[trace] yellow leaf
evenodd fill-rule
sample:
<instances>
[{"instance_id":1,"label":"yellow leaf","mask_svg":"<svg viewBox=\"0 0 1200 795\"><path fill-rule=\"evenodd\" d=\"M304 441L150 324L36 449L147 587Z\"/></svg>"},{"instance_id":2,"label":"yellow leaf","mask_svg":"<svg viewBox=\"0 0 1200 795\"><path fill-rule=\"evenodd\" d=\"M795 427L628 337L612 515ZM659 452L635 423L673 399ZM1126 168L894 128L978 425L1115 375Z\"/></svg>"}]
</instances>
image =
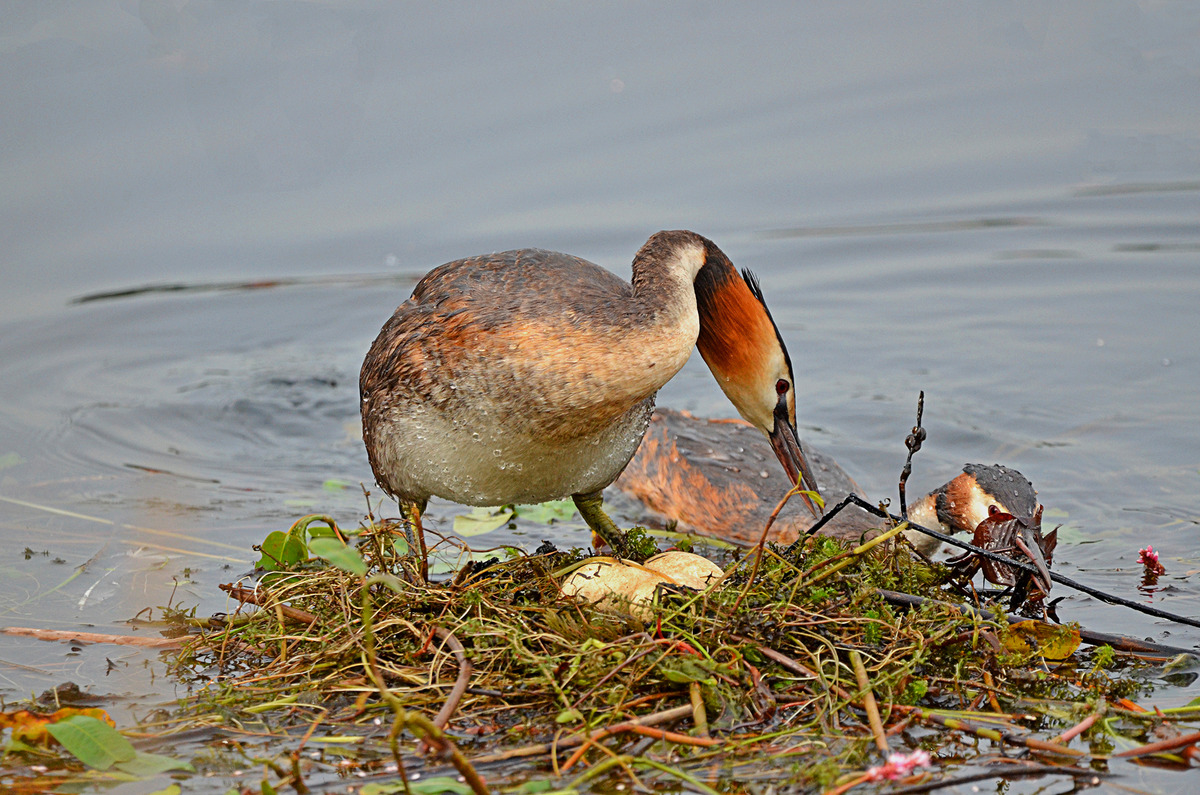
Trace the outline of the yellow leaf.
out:
<instances>
[{"instance_id":1,"label":"yellow leaf","mask_svg":"<svg viewBox=\"0 0 1200 795\"><path fill-rule=\"evenodd\" d=\"M21 741L27 744L48 746L53 740L46 731L47 726L77 715L89 716L115 727L115 723L102 708L86 708L64 707L53 713L40 713L27 710L19 710L11 712L0 712L0 731L6 728L12 729L12 739Z\"/></svg>"},{"instance_id":2,"label":"yellow leaf","mask_svg":"<svg viewBox=\"0 0 1200 795\"><path fill-rule=\"evenodd\" d=\"M1078 629L1067 626L1057 626L1039 621L1028 620L1012 624L1004 640L1004 645L1007 651L1018 654L1037 654L1049 660L1062 660L1067 658L1077 649L1081 642Z\"/></svg>"}]
</instances>

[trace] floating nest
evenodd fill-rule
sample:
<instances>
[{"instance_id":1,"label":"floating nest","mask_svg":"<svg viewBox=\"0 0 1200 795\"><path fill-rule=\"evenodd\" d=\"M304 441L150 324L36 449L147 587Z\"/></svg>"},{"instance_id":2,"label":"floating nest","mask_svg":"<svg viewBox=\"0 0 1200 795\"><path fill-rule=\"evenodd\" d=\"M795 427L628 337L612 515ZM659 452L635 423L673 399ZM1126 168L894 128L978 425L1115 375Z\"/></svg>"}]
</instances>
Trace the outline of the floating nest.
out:
<instances>
[{"instance_id":1,"label":"floating nest","mask_svg":"<svg viewBox=\"0 0 1200 795\"><path fill-rule=\"evenodd\" d=\"M650 785L743 790L752 781L841 789L883 778L929 779L937 768L1002 756L1002 746L1022 749L1023 758L985 776L1049 772L1088 779L1102 772L1116 730L1140 739L1164 717L1138 711L1132 679L1110 677L1112 668L1131 664L1107 647L1080 651L1078 629L983 614L947 597L948 569L916 559L892 531L859 545L820 536L723 560L724 578L702 591L668 585L658 587L651 610L630 612L565 596L559 584L586 556L545 546L533 555L512 549L483 561L478 554L444 581L422 583L401 526L373 521L348 533L326 518L309 517L265 546L268 571L254 583L223 586L240 604L234 613L209 621L180 656L180 667L204 684L195 707L236 717L271 713L276 731L292 725L307 738L324 734L357 735L364 741L356 761L371 778L395 781L397 772L446 770L480 793L491 787L580 788L615 775ZM301 779L304 771L281 769L283 779ZM903 755L898 766L882 764L889 753Z\"/></svg>"}]
</instances>

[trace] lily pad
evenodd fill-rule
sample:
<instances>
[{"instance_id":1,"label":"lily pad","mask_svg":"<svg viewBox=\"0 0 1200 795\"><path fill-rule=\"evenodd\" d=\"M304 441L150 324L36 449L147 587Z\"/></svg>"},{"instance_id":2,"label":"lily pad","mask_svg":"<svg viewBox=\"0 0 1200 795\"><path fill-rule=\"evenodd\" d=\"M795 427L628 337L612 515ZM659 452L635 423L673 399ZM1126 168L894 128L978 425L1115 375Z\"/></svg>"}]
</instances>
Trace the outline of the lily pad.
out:
<instances>
[{"instance_id":1,"label":"lily pad","mask_svg":"<svg viewBox=\"0 0 1200 795\"><path fill-rule=\"evenodd\" d=\"M475 507L467 514L454 517L453 529L456 534L464 537L468 537L485 534L493 531L505 525L514 516L515 512L511 507Z\"/></svg>"},{"instance_id":2,"label":"lily pad","mask_svg":"<svg viewBox=\"0 0 1200 795\"><path fill-rule=\"evenodd\" d=\"M576 505L572 499L562 499L534 505L516 505L516 515L522 520L542 524L549 524L553 521L565 521L571 519L577 511Z\"/></svg>"}]
</instances>

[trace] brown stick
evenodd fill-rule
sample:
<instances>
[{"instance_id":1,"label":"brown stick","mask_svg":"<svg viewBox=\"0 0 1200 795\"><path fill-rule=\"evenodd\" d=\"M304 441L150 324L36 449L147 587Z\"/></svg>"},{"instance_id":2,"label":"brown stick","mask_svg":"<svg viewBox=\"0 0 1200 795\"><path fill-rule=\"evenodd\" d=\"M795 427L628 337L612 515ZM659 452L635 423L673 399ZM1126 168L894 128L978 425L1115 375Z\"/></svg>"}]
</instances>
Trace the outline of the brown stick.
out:
<instances>
[{"instance_id":1,"label":"brown stick","mask_svg":"<svg viewBox=\"0 0 1200 795\"><path fill-rule=\"evenodd\" d=\"M263 606L254 589L226 584L219 584L219 589L227 592L233 598L243 603ZM279 608L282 615L289 619L306 624L313 624L317 622L317 617L312 613L281 604Z\"/></svg>"},{"instance_id":2,"label":"brown stick","mask_svg":"<svg viewBox=\"0 0 1200 795\"><path fill-rule=\"evenodd\" d=\"M628 726L650 726L674 721L692 714L692 708L689 704L636 718L585 734L577 734L558 741L554 746L560 749L574 747L586 741L591 737L607 731ZM479 764L540 755L549 752L552 747L548 742L514 749L504 752L477 757L470 761Z\"/></svg>"},{"instance_id":3,"label":"brown stick","mask_svg":"<svg viewBox=\"0 0 1200 795\"><path fill-rule=\"evenodd\" d=\"M811 677L822 682L822 677L815 672L789 657L771 648L746 638L734 635L730 637L736 641L754 644L759 652L792 672ZM837 685L831 685L830 690L845 701L852 703L856 703L852 695Z\"/></svg>"},{"instance_id":4,"label":"brown stick","mask_svg":"<svg viewBox=\"0 0 1200 795\"><path fill-rule=\"evenodd\" d=\"M696 737L676 732L650 727L634 725L625 730L641 735L669 741L684 745L689 745L703 747L709 747L718 745L722 742L712 738Z\"/></svg>"},{"instance_id":5,"label":"brown stick","mask_svg":"<svg viewBox=\"0 0 1200 795\"><path fill-rule=\"evenodd\" d=\"M165 649L178 648L191 638L187 636L175 638L156 638L124 635L54 630L19 627L0 628L0 633L7 635L29 637L45 641L77 641L85 643L104 643L136 647Z\"/></svg>"},{"instance_id":6,"label":"brown stick","mask_svg":"<svg viewBox=\"0 0 1200 795\"><path fill-rule=\"evenodd\" d=\"M699 736L706 738L710 736L709 731L706 709L703 699L700 682L692 681L689 686L689 694L693 712L693 722Z\"/></svg>"},{"instance_id":7,"label":"brown stick","mask_svg":"<svg viewBox=\"0 0 1200 795\"><path fill-rule=\"evenodd\" d=\"M422 733L422 739L427 741L432 750L447 757L463 777L475 795L491 795L487 785L474 767L453 741L421 714L413 712L406 714L404 722L410 730L416 730Z\"/></svg>"},{"instance_id":8,"label":"brown stick","mask_svg":"<svg viewBox=\"0 0 1200 795\"><path fill-rule=\"evenodd\" d=\"M1101 708L1090 714L1073 727L1065 731L1053 739L1051 742L1062 744L1066 744L1084 732L1091 728L1102 715L1103 709Z\"/></svg>"},{"instance_id":9,"label":"brown stick","mask_svg":"<svg viewBox=\"0 0 1200 795\"><path fill-rule=\"evenodd\" d=\"M560 768L560 773L566 771L582 758L588 749L603 739L627 731L658 739L667 740L681 744L709 747L720 744L720 741L710 738L699 738L655 728L638 725L618 724L614 726L600 730L587 738L566 761Z\"/></svg>"},{"instance_id":10,"label":"brown stick","mask_svg":"<svg viewBox=\"0 0 1200 795\"><path fill-rule=\"evenodd\" d=\"M1195 654L1197 650L1169 646L1145 641L1130 637L1099 632L1080 628L1081 641L1090 645L1111 645L1114 649L1152 659L1156 658L1165 659L1182 654ZM962 604L955 604L899 592L876 588L877 593L890 603L902 605L919 606L927 602L942 606L954 607L967 615L975 615L985 620L998 621L1004 620L991 611ZM1024 620L1017 616L1007 616L1009 624Z\"/></svg>"},{"instance_id":11,"label":"brown stick","mask_svg":"<svg viewBox=\"0 0 1200 795\"><path fill-rule=\"evenodd\" d=\"M878 749L886 758L890 750L883 727L878 708L864 664L858 651L852 650L849 655L854 668L858 685L863 694L863 705L867 714L869 723Z\"/></svg>"},{"instance_id":12,"label":"brown stick","mask_svg":"<svg viewBox=\"0 0 1200 795\"><path fill-rule=\"evenodd\" d=\"M1094 786L1111 774L1076 766L1027 763L1017 763L1013 762L1002 767L998 764L990 764L986 770L966 775L906 786L900 791L910 795L931 792L944 788L957 787L961 788L964 784L996 778L1001 778L1006 780L1037 776L1063 775L1075 777Z\"/></svg>"},{"instance_id":13,"label":"brown stick","mask_svg":"<svg viewBox=\"0 0 1200 795\"><path fill-rule=\"evenodd\" d=\"M440 730L445 728L456 709L470 682L473 667L466 655L465 650L460 641L450 631L440 627L435 627L433 633L449 647L457 659L459 666L459 671L454 685L447 697L446 701L432 722ZM418 753L425 753L429 746L424 737L418 744Z\"/></svg>"},{"instance_id":14,"label":"brown stick","mask_svg":"<svg viewBox=\"0 0 1200 795\"><path fill-rule=\"evenodd\" d=\"M1087 752L1070 748L1051 742L1031 737L1021 737L1010 733L1003 729L976 725L962 719L950 718L931 712L919 707L900 705L893 705L894 710L909 713L921 719L949 729L962 731L997 742L1026 747L1032 750L1041 751L1075 757L1088 756Z\"/></svg>"},{"instance_id":15,"label":"brown stick","mask_svg":"<svg viewBox=\"0 0 1200 795\"><path fill-rule=\"evenodd\" d=\"M1174 738L1146 744L1133 749L1126 750L1112 755L1114 757L1123 758L1138 757L1146 755L1175 751L1200 742L1200 732Z\"/></svg>"}]
</instances>

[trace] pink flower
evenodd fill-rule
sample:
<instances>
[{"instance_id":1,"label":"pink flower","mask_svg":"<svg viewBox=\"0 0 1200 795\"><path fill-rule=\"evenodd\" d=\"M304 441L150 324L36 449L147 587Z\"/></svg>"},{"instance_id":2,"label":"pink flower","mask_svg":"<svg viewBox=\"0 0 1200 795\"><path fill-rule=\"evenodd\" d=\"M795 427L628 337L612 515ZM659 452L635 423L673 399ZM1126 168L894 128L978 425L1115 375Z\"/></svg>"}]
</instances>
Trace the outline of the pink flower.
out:
<instances>
[{"instance_id":1,"label":"pink flower","mask_svg":"<svg viewBox=\"0 0 1200 795\"><path fill-rule=\"evenodd\" d=\"M1139 557L1138 562L1144 566L1147 574L1162 574L1166 571L1159 560L1159 554L1154 550L1152 546L1147 546L1146 548L1139 550Z\"/></svg>"},{"instance_id":2,"label":"pink flower","mask_svg":"<svg viewBox=\"0 0 1200 795\"><path fill-rule=\"evenodd\" d=\"M869 769L864 777L869 781L895 780L907 775L917 767L928 767L932 764L928 752L919 749L909 754L894 753L890 755L886 763Z\"/></svg>"}]
</instances>

